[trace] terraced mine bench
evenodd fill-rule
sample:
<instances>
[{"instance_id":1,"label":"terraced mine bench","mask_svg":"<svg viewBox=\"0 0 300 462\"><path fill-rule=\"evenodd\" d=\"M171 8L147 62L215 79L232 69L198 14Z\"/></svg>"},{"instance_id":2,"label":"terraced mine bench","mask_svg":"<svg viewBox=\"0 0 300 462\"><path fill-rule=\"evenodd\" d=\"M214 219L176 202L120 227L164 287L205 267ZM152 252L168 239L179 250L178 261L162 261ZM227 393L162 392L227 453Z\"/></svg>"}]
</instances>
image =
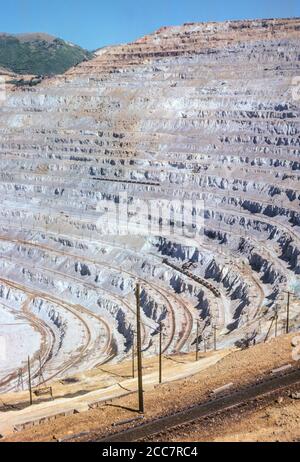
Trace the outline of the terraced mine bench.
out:
<instances>
[{"instance_id":1,"label":"terraced mine bench","mask_svg":"<svg viewBox=\"0 0 300 462\"><path fill-rule=\"evenodd\" d=\"M196 275L195 275L189 271L178 266L174 264L167 259L163 259L163 263L172 268L180 272L190 278L209 289L216 297L220 297L221 296L221 292L215 287L210 283L204 279Z\"/></svg>"},{"instance_id":2,"label":"terraced mine bench","mask_svg":"<svg viewBox=\"0 0 300 462\"><path fill-rule=\"evenodd\" d=\"M29 89L7 89L6 98L0 105L0 275L0 316L1 336L9 329L13 345L22 334L24 343L0 372L0 391L9 391L18 387L17 370L25 370L27 356L43 358L45 380L72 376L106 362L131 359L134 341L135 309L134 286L141 281L142 347L145 355L156 355L159 348L159 322L164 323L163 351L167 354L194 350L199 321L209 339L214 335L213 327L218 327L218 348L246 343L248 333L257 342L265 340L276 307L279 302L278 327L281 333L286 317L287 291L297 288L300 273L299 102L295 95L300 50L299 37L300 20L295 18L184 25L164 28L134 42L98 50L95 58L70 69L66 74L50 78ZM114 236L106 230L112 219L106 203L119 204L120 193L126 193L130 204L144 200L153 203L156 213L149 213L146 207L135 215L142 225L139 233L124 231L131 218L130 211L117 218ZM198 220L188 237L178 233L177 223L190 222L181 219L183 202L189 218ZM300 327L300 316L297 301L290 299L290 329ZM169 204L176 218L161 220L157 216L163 202ZM181 266L192 260L197 266L197 275ZM159 226L167 221L169 232L163 233ZM36 360L32 365L33 378L39 367ZM269 338L276 334L272 325Z\"/></svg>"}]
</instances>

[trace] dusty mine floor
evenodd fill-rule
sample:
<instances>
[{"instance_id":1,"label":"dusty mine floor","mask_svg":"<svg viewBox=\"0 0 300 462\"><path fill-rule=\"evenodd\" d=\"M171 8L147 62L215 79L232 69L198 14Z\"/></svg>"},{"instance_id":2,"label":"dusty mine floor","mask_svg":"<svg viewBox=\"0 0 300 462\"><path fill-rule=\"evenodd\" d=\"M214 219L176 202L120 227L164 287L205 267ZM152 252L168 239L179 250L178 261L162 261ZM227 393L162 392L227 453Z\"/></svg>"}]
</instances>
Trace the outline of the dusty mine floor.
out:
<instances>
[{"instance_id":1,"label":"dusty mine floor","mask_svg":"<svg viewBox=\"0 0 300 462\"><path fill-rule=\"evenodd\" d=\"M291 341L295 333L270 340L267 344L260 344L243 351L239 350L231 351L222 359L192 376L150 388L145 390L145 410L144 421L175 411L205 399L213 388L232 382L236 385L243 384L274 368L293 362ZM294 440L300 437L299 415L300 403L286 396L276 396L273 401L262 404L254 409L246 409L237 415L233 413L221 417L203 426L203 422L186 429L181 434L177 432L167 437L168 441L253 440ZM3 441L55 441L84 432L80 439L91 440L137 424L137 421L127 424L115 425L125 420L137 417L137 395L133 394L122 398L114 399L109 403L98 408L66 417L57 418L55 421L7 436ZM82 375L79 381L68 385L54 384L54 393L61 393L66 386L66 393L78 393L84 382ZM105 367L112 375L126 376L130 375L131 363ZM191 354L174 357L173 360L164 359L166 376L170 373L172 368L171 364L178 365L178 361L185 363L194 358ZM104 373L100 370L94 370L84 376L90 378L101 383ZM154 368L156 359L145 360L145 374L148 367L150 372ZM5 396L6 402L9 398L16 402L17 394Z\"/></svg>"},{"instance_id":2,"label":"dusty mine floor","mask_svg":"<svg viewBox=\"0 0 300 462\"><path fill-rule=\"evenodd\" d=\"M300 441L300 400L293 399L289 392L280 392L266 400L258 400L258 402L252 405L252 409L238 409L232 412L220 414L192 424L171 434L165 436L163 441L182 442L199 442L203 441L220 442L295 442ZM150 441L162 441L162 439L154 439Z\"/></svg>"}]
</instances>

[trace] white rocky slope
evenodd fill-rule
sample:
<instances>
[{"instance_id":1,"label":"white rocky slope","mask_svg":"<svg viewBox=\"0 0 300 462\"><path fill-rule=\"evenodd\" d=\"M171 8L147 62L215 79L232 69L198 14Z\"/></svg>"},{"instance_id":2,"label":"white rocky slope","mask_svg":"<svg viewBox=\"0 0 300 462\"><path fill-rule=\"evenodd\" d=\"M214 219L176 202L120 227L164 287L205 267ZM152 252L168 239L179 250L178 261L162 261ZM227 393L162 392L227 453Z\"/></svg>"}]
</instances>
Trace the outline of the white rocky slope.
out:
<instances>
[{"instance_id":1,"label":"white rocky slope","mask_svg":"<svg viewBox=\"0 0 300 462\"><path fill-rule=\"evenodd\" d=\"M0 184L1 198L0 221L0 332L6 338L8 355L2 360L0 376L2 390L17 386L17 369L25 367L27 353L32 355L33 368L37 372L40 355L46 378L67 375L110 360L120 360L131 353L135 321L134 287L138 280L142 285L143 347L145 354L157 354L159 321L165 326L164 347L166 352L187 351L195 347L196 325L200 322L201 346L213 348L213 327L217 327L218 348L247 339L258 341L264 339L275 311L279 309L279 329L284 329L286 290L296 291L300 273L299 100L295 83L299 74L299 19L194 24L162 29L131 44L108 48L91 61L83 63L63 75L26 90L12 91L0 105ZM16 348L14 323L8 322L11 316L22 323L22 348ZM292 309L290 328L299 328L300 315ZM132 223L142 221L136 234ZM158 211L163 205L165 209L161 220ZM182 222L185 227L185 237L181 232Z\"/></svg>"}]
</instances>

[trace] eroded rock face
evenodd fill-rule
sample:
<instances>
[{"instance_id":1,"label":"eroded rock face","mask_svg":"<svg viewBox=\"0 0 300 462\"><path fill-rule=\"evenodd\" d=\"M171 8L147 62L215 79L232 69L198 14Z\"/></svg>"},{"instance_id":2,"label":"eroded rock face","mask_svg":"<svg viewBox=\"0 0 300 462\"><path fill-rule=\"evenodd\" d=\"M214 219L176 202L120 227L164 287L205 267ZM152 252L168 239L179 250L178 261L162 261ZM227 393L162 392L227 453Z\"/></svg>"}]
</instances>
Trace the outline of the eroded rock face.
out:
<instances>
[{"instance_id":1,"label":"eroded rock face","mask_svg":"<svg viewBox=\"0 0 300 462\"><path fill-rule=\"evenodd\" d=\"M299 19L194 24L162 29L133 43L100 50L96 58L33 88L9 93L0 108L1 155L0 268L1 281L0 302L2 313L13 310L38 329L41 340L33 361L40 355L45 366L44 376L51 378L87 368L108 360L120 360L131 354L135 317L134 287L138 279L142 285L143 354L157 354L158 324L162 320L165 330L164 347L167 352L191 350L195 345L196 321L200 319L202 339L212 348L213 326L218 326L218 348L249 339L264 340L275 311L279 308L280 329L284 329L286 289L296 291L300 273L299 102L294 84L299 73ZM16 386L17 378L15 364L2 375L2 388ZM291 311L291 330L299 327L299 310ZM195 218L194 227L182 212L183 200L186 214ZM134 235L132 222L139 222L139 232ZM187 226L189 233L182 236L182 225ZM20 367L24 366L24 356L19 356Z\"/></svg>"}]
</instances>

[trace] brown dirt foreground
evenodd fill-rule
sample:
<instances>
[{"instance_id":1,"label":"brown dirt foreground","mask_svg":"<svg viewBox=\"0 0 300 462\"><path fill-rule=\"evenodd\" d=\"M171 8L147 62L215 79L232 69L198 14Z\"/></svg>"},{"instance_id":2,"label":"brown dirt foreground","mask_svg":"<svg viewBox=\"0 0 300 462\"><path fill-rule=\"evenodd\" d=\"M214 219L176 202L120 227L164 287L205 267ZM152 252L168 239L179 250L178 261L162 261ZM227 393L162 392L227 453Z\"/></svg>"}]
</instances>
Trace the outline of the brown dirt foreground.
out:
<instances>
[{"instance_id":1,"label":"brown dirt foreground","mask_svg":"<svg viewBox=\"0 0 300 462\"><path fill-rule=\"evenodd\" d=\"M167 437L166 441L181 442L199 442L203 441L222 442L300 442L300 401L292 399L287 393L283 393L279 398L273 398L272 402L268 405L260 404L256 410L238 410L227 417L215 416L210 419L192 425L178 431L177 435L172 438Z\"/></svg>"},{"instance_id":2,"label":"brown dirt foreground","mask_svg":"<svg viewBox=\"0 0 300 462\"><path fill-rule=\"evenodd\" d=\"M145 393L145 410L144 421L172 412L177 411L187 406L205 399L210 391L215 388L231 382L235 385L244 384L264 373L288 363L293 363L292 354L292 340L296 333L275 338L264 344L260 344L243 351L234 351L214 365L191 377L171 383L165 383ZM195 426L182 435L174 431L174 436L168 437L168 441L179 441L220 440L229 441L252 440L275 440L279 439L290 440L300 439L300 402L285 398L282 403L277 400L267 407L248 413L238 419L223 419L222 424L216 424L215 430L203 433ZM92 440L94 436L100 437L129 427L137 423L114 426L118 422L137 417L137 395L132 395L117 399L110 404L96 409L66 417L61 417L50 423L46 423L22 432L15 433L1 441L54 441L84 432L91 432L90 436L85 436L81 440Z\"/></svg>"}]
</instances>

